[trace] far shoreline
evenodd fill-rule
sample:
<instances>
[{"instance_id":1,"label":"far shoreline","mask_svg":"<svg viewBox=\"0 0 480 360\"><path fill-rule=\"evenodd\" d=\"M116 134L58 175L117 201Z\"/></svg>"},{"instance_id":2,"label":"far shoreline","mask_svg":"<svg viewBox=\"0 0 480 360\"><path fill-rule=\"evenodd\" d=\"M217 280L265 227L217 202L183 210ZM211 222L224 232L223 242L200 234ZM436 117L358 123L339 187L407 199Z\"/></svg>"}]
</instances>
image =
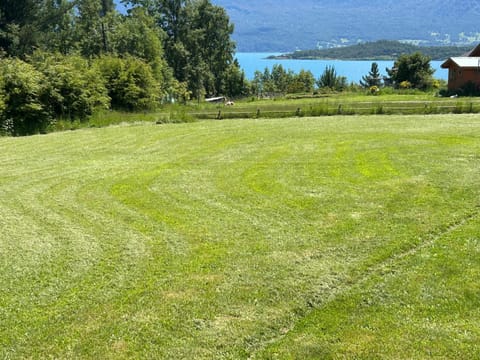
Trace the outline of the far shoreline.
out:
<instances>
[{"instance_id":1,"label":"far shoreline","mask_svg":"<svg viewBox=\"0 0 480 360\"><path fill-rule=\"evenodd\" d=\"M357 61L395 61L401 54L411 54L419 52L435 61L441 61L454 56L461 56L471 50L472 45L452 46L424 46L414 45L398 41L380 40L379 41L362 43L354 45L338 47L334 47L326 49L316 49L300 50L270 55L267 59L274 60L317 60L336 61L340 60Z\"/></svg>"}]
</instances>

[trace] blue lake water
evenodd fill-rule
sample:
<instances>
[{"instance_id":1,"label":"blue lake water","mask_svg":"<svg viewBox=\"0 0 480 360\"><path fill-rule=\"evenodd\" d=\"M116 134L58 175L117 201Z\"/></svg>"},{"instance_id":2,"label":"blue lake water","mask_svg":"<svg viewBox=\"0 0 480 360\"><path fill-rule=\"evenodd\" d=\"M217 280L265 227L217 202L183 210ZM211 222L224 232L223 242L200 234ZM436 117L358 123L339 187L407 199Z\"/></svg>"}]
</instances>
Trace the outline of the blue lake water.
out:
<instances>
[{"instance_id":1,"label":"blue lake water","mask_svg":"<svg viewBox=\"0 0 480 360\"><path fill-rule=\"evenodd\" d=\"M359 82L364 75L370 71L372 62L377 62L380 71L382 75L387 75L385 68L393 67L393 61L357 61L335 60L271 60L266 58L271 55L280 55L273 53L237 53L236 56L246 76L249 80L253 79L255 71L258 70L263 72L266 67L270 69L276 64L281 64L286 70L290 69L297 73L302 69L311 71L315 78L319 78L327 66L334 66L336 71L339 76L345 76L349 82ZM439 79L448 80L448 70L439 68L443 61L431 61L431 65L435 70L434 77Z\"/></svg>"}]
</instances>

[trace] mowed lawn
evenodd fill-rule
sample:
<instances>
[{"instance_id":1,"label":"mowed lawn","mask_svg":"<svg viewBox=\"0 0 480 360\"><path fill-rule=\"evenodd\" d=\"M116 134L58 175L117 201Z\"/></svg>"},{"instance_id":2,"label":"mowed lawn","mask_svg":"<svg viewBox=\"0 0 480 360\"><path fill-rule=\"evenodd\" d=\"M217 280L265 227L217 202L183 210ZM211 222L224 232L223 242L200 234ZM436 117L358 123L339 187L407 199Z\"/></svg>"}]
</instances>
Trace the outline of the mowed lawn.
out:
<instances>
[{"instance_id":1,"label":"mowed lawn","mask_svg":"<svg viewBox=\"0 0 480 360\"><path fill-rule=\"evenodd\" d=\"M436 116L386 116L217 121L172 125L141 125L91 129L22 138L0 138L0 358L147 359L286 359L359 358L422 359L439 358L472 359L480 355L480 117L476 115L444 115Z\"/></svg>"}]
</instances>

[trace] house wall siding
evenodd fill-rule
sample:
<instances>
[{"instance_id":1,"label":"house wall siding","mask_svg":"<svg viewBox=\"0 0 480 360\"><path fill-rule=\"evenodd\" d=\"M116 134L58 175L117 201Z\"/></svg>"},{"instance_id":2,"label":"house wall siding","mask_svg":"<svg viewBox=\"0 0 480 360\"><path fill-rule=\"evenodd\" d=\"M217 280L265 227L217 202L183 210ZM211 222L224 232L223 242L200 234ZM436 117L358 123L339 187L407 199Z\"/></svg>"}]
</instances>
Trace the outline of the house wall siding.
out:
<instances>
[{"instance_id":1,"label":"house wall siding","mask_svg":"<svg viewBox=\"0 0 480 360\"><path fill-rule=\"evenodd\" d=\"M457 66L450 66L449 71L448 90L455 90L460 88L470 81L476 84L480 84L480 68L471 69L469 68L461 68Z\"/></svg>"}]
</instances>

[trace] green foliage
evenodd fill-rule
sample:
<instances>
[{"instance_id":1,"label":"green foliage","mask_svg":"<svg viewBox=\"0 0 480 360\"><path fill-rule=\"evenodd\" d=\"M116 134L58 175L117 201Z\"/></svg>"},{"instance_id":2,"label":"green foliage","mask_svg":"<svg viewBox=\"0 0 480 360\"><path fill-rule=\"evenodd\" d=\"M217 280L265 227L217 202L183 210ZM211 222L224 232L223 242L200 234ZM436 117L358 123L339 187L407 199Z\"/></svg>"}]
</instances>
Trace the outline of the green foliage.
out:
<instances>
[{"instance_id":1,"label":"green foliage","mask_svg":"<svg viewBox=\"0 0 480 360\"><path fill-rule=\"evenodd\" d=\"M121 14L115 10L114 0L6 0L0 3L0 54L26 59L36 50L57 54L69 55L80 54L89 60L102 56L119 57L129 60L121 66L115 77L116 84L108 84L114 107L126 109L148 109L156 107L162 100L170 100L178 93L181 102L193 95L199 99L205 95L226 95L233 97L247 94L249 86L239 65L233 58L235 45L231 38L233 27L225 10L221 7L212 4L210 0L135 0L122 2L131 6L127 14ZM54 91L51 100L55 116L84 117L91 112L91 106L81 102L66 104L68 96L58 95ZM74 79L72 67L61 69L56 64L57 70L43 68L44 75L56 77L56 70L63 74L57 79L48 79L53 87L71 87L75 83L80 84L83 80ZM114 71L106 71L107 79ZM136 63L133 58L143 60Z\"/></svg>"},{"instance_id":2,"label":"green foliage","mask_svg":"<svg viewBox=\"0 0 480 360\"><path fill-rule=\"evenodd\" d=\"M21 56L32 51L38 42L39 28L39 23L42 13L42 7L46 1L24 0L4 0L0 2L0 48L10 55L16 55Z\"/></svg>"},{"instance_id":3,"label":"green foliage","mask_svg":"<svg viewBox=\"0 0 480 360\"><path fill-rule=\"evenodd\" d=\"M94 64L102 75L106 85L111 102L112 108L133 111L153 109L159 105L160 97L160 86L154 75L150 66L139 59L129 56L122 58L110 56L103 56L95 60Z\"/></svg>"},{"instance_id":4,"label":"green foliage","mask_svg":"<svg viewBox=\"0 0 480 360\"><path fill-rule=\"evenodd\" d=\"M392 69L387 69L387 72L393 85L398 87L404 82L406 81L410 84L412 88L424 90L432 87L433 81L433 74L435 70L430 66L430 58L418 52L411 55L402 55L396 60Z\"/></svg>"},{"instance_id":5,"label":"green foliage","mask_svg":"<svg viewBox=\"0 0 480 360\"><path fill-rule=\"evenodd\" d=\"M81 52L84 56L89 57L98 56L111 50L111 32L119 21L118 13L114 12L113 0L77 0L78 15L77 22L78 22L77 31L79 35Z\"/></svg>"},{"instance_id":6,"label":"green foliage","mask_svg":"<svg viewBox=\"0 0 480 360\"><path fill-rule=\"evenodd\" d=\"M314 76L312 72L308 70L308 71L302 69L294 78L292 82L289 86L289 93L309 93L314 91L315 80Z\"/></svg>"},{"instance_id":7,"label":"green foliage","mask_svg":"<svg viewBox=\"0 0 480 360\"><path fill-rule=\"evenodd\" d=\"M243 70L241 69L237 59L235 59L228 67L225 72L224 77L222 88L224 89L224 94L227 96L232 98L242 96L248 95L249 91L249 84L246 78Z\"/></svg>"},{"instance_id":8,"label":"green foliage","mask_svg":"<svg viewBox=\"0 0 480 360\"><path fill-rule=\"evenodd\" d=\"M201 0L192 2L192 7L188 13L191 17L188 22L189 26L187 30L186 38L184 42L191 54L190 59L197 63L199 67L206 69L202 73L202 80L206 94L213 95L221 94L225 93L224 80L229 67L232 63L235 50L235 44L230 38L233 33L234 28L226 12L222 7L214 5L208 0ZM195 73L197 70L192 67L191 71ZM243 79L238 79L241 83Z\"/></svg>"},{"instance_id":9,"label":"green foliage","mask_svg":"<svg viewBox=\"0 0 480 360\"><path fill-rule=\"evenodd\" d=\"M480 86L477 84L471 81L469 81L460 88L456 93L460 96L480 96Z\"/></svg>"},{"instance_id":10,"label":"green foliage","mask_svg":"<svg viewBox=\"0 0 480 360\"><path fill-rule=\"evenodd\" d=\"M192 94L188 89L188 84L185 82L179 82L176 80L174 80L171 90L171 95L170 93L171 98L170 101L175 102L176 100L185 105L191 98Z\"/></svg>"},{"instance_id":11,"label":"green foliage","mask_svg":"<svg viewBox=\"0 0 480 360\"><path fill-rule=\"evenodd\" d=\"M88 116L92 115L96 108L108 108L111 100L108 98L105 84L101 75L97 68L90 66L87 60L78 56L69 56L53 55L38 52L34 54L31 60L35 67L42 72L47 80L47 97L44 102L54 116L58 118L74 120L75 119L84 119Z\"/></svg>"},{"instance_id":12,"label":"green foliage","mask_svg":"<svg viewBox=\"0 0 480 360\"><path fill-rule=\"evenodd\" d=\"M377 62L373 62L371 66L371 69L368 74L362 77L362 80L360 80L360 85L364 87L364 88L381 87L382 83L382 77L379 70Z\"/></svg>"},{"instance_id":13,"label":"green foliage","mask_svg":"<svg viewBox=\"0 0 480 360\"><path fill-rule=\"evenodd\" d=\"M418 46L397 41L383 40L373 42L368 42L350 46L325 49L302 50L287 54L281 55L282 58L301 59L321 59L370 60L368 59L383 60L396 59L399 54L412 54L416 52L420 52L426 56L435 59L443 60L453 56L460 56L471 49L471 46L464 46L460 47L454 46Z\"/></svg>"},{"instance_id":14,"label":"green foliage","mask_svg":"<svg viewBox=\"0 0 480 360\"><path fill-rule=\"evenodd\" d=\"M68 0L48 0L43 8L43 16L40 29L35 30L41 35L41 39L35 48L45 51L54 52L58 52L65 55L75 53L80 49L78 43L80 35L78 32L78 24L76 16L75 2Z\"/></svg>"},{"instance_id":15,"label":"green foliage","mask_svg":"<svg viewBox=\"0 0 480 360\"><path fill-rule=\"evenodd\" d=\"M347 82L346 77L337 75L336 71L334 66L326 66L324 71L316 83L319 89L327 89L331 90L340 91L347 87Z\"/></svg>"},{"instance_id":16,"label":"green foliage","mask_svg":"<svg viewBox=\"0 0 480 360\"><path fill-rule=\"evenodd\" d=\"M258 71L254 73L254 78L250 85L251 87L251 93L255 94L259 96L263 95L278 94L309 93L314 91L314 86L315 80L313 75L310 71L302 70L297 74L292 71L293 70L286 71L281 64L275 64L271 71L267 68L262 72Z\"/></svg>"},{"instance_id":17,"label":"green foliage","mask_svg":"<svg viewBox=\"0 0 480 360\"><path fill-rule=\"evenodd\" d=\"M0 73L0 135L3 135L8 133L8 129L5 124L3 118L4 120L4 114L6 107L6 99L4 85L3 74Z\"/></svg>"},{"instance_id":18,"label":"green foliage","mask_svg":"<svg viewBox=\"0 0 480 360\"><path fill-rule=\"evenodd\" d=\"M1 93L4 93L4 109L0 119L0 127L4 133L18 136L45 132L52 120L49 110L42 100L47 96L48 90L47 80L43 74L37 70L30 64L18 59L3 59L0 63L0 76L3 80Z\"/></svg>"},{"instance_id":19,"label":"green foliage","mask_svg":"<svg viewBox=\"0 0 480 360\"><path fill-rule=\"evenodd\" d=\"M152 1L144 0L134 0L127 3L144 7L149 15L155 19L157 25L165 32L166 36L164 43L165 56L173 72L174 76L178 81L187 83L189 90L195 98L201 98L204 94L213 95L224 94L234 88L242 88L242 77L232 77L231 68L235 46L230 37L233 32L233 26L230 22L228 16L223 8L212 4L209 0L190 1L178 0L171 1L165 0ZM232 87L232 79L236 79L241 83Z\"/></svg>"},{"instance_id":20,"label":"green foliage","mask_svg":"<svg viewBox=\"0 0 480 360\"><path fill-rule=\"evenodd\" d=\"M114 53L118 55L130 55L142 59L151 65L153 71L156 77L160 82L164 82L168 81L164 75L165 68L168 67L164 57L163 42L166 36L162 29L156 26L153 18L148 15L144 8L139 7L131 10L128 15L120 19L111 35L111 48Z\"/></svg>"},{"instance_id":21,"label":"green foliage","mask_svg":"<svg viewBox=\"0 0 480 360\"><path fill-rule=\"evenodd\" d=\"M369 89L370 94L374 95L378 95L379 91L380 91L379 87L374 85L375 86L371 86Z\"/></svg>"}]
</instances>

